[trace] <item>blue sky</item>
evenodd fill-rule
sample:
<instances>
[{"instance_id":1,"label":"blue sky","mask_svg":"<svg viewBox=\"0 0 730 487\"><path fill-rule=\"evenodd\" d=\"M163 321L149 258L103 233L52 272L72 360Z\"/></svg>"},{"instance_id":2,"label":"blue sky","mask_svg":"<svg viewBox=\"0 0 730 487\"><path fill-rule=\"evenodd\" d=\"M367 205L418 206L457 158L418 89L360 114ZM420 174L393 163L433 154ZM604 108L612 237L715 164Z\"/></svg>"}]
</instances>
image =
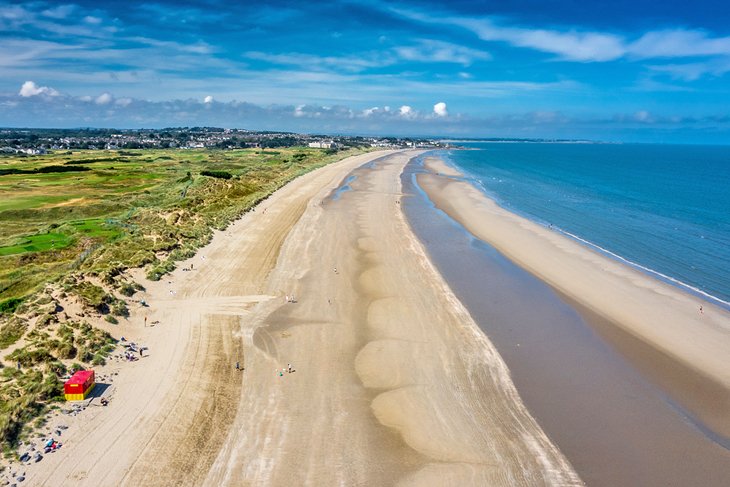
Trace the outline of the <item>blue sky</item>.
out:
<instances>
[{"instance_id":1,"label":"blue sky","mask_svg":"<svg viewBox=\"0 0 730 487\"><path fill-rule=\"evenodd\" d=\"M711 0L687 1L515 1L389 2L385 1L277 2L250 4L213 0L166 2L17 2L0 0L0 126L71 127L152 127L199 125L313 132L412 135L586 138L600 140L729 143L730 139L730 9L724 2Z\"/></svg>"}]
</instances>

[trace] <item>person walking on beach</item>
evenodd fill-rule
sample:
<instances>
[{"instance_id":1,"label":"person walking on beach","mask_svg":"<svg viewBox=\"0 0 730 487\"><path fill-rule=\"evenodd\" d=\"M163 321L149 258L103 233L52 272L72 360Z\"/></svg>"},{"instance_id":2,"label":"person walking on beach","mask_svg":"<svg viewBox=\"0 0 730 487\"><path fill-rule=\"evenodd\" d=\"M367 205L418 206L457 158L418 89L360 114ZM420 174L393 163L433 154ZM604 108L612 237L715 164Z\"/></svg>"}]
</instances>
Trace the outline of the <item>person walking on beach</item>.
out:
<instances>
[{"instance_id":1,"label":"person walking on beach","mask_svg":"<svg viewBox=\"0 0 730 487\"><path fill-rule=\"evenodd\" d=\"M144 320L144 326L147 327L147 318L145 315Z\"/></svg>"},{"instance_id":2,"label":"person walking on beach","mask_svg":"<svg viewBox=\"0 0 730 487\"><path fill-rule=\"evenodd\" d=\"M236 363L236 370L240 370L240 365L238 361Z\"/></svg>"},{"instance_id":3,"label":"person walking on beach","mask_svg":"<svg viewBox=\"0 0 730 487\"><path fill-rule=\"evenodd\" d=\"M701 305L700 304L699 309L700 314L703 314L703 306Z\"/></svg>"}]
</instances>

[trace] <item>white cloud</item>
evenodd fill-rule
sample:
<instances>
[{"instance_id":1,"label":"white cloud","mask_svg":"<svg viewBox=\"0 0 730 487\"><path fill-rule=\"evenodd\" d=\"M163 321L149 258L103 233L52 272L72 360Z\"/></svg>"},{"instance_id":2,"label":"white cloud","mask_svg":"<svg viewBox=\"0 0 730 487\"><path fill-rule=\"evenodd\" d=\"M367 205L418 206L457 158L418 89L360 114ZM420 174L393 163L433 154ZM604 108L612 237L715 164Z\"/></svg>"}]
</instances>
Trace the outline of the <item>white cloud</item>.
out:
<instances>
[{"instance_id":1,"label":"white cloud","mask_svg":"<svg viewBox=\"0 0 730 487\"><path fill-rule=\"evenodd\" d=\"M126 107L132 103L134 101L130 98L125 98L127 97L123 98L120 98L116 100L115 101L115 105L123 107Z\"/></svg>"},{"instance_id":2,"label":"white cloud","mask_svg":"<svg viewBox=\"0 0 730 487\"><path fill-rule=\"evenodd\" d=\"M442 102L437 102L433 107L433 111L436 116L440 117L444 117L448 116L448 113L446 103Z\"/></svg>"},{"instance_id":3,"label":"white cloud","mask_svg":"<svg viewBox=\"0 0 730 487\"><path fill-rule=\"evenodd\" d=\"M97 17L91 16L85 16L83 19L84 22L92 25L96 25L101 24L102 20L102 19Z\"/></svg>"},{"instance_id":4,"label":"white cloud","mask_svg":"<svg viewBox=\"0 0 730 487\"><path fill-rule=\"evenodd\" d=\"M606 61L618 59L624 55L626 51L622 37L610 33L569 31L565 32L554 30L502 26L489 19L479 19L453 18L449 22L472 31L481 39L487 41L502 41L518 47L524 47L559 55L561 59L577 61Z\"/></svg>"},{"instance_id":5,"label":"white cloud","mask_svg":"<svg viewBox=\"0 0 730 487\"><path fill-rule=\"evenodd\" d=\"M694 81L706 75L709 75L718 77L730 72L730 56L727 57L715 58L704 61L691 63L677 64L654 65L649 67L653 72L660 73L665 73L674 79L686 81Z\"/></svg>"},{"instance_id":6,"label":"white cloud","mask_svg":"<svg viewBox=\"0 0 730 487\"><path fill-rule=\"evenodd\" d=\"M30 97L40 95L54 96L58 96L59 92L52 88L44 86L38 86L35 82L31 81L27 81L23 83L19 92L19 95L23 97Z\"/></svg>"},{"instance_id":7,"label":"white cloud","mask_svg":"<svg viewBox=\"0 0 730 487\"><path fill-rule=\"evenodd\" d=\"M76 5L60 5L60 6L45 10L41 12L43 16L59 20L65 19L76 9Z\"/></svg>"},{"instance_id":8,"label":"white cloud","mask_svg":"<svg viewBox=\"0 0 730 487\"><path fill-rule=\"evenodd\" d=\"M412 46L401 46L394 49L397 54L401 59L409 61L454 63L458 64L469 65L478 60L486 60L491 59L491 55L484 51L473 49L458 45L441 41L425 39Z\"/></svg>"},{"instance_id":9,"label":"white cloud","mask_svg":"<svg viewBox=\"0 0 730 487\"><path fill-rule=\"evenodd\" d=\"M113 98L111 94L107 93L103 93L95 99L95 103L98 105L104 105L109 104L112 100Z\"/></svg>"},{"instance_id":10,"label":"white cloud","mask_svg":"<svg viewBox=\"0 0 730 487\"><path fill-rule=\"evenodd\" d=\"M245 58L262 61L269 64L296 66L307 70L357 73L374 68L380 68L395 65L404 61L423 63L430 63L434 62L460 64L467 66L478 60L486 60L491 59L491 55L484 51L470 48L446 42L427 39L422 39L413 44L382 49L375 51L368 51L348 56L321 56L298 52L277 53L257 51L249 51L242 53Z\"/></svg>"},{"instance_id":11,"label":"white cloud","mask_svg":"<svg viewBox=\"0 0 730 487\"><path fill-rule=\"evenodd\" d=\"M653 122L653 118L649 112L644 110L643 110L636 112L633 117L635 121L643 123L651 123Z\"/></svg>"},{"instance_id":12,"label":"white cloud","mask_svg":"<svg viewBox=\"0 0 730 487\"><path fill-rule=\"evenodd\" d=\"M404 118L410 118L414 116L415 114L413 111L412 107L411 107L407 105L404 105L400 107L399 111L399 115Z\"/></svg>"},{"instance_id":13,"label":"white cloud","mask_svg":"<svg viewBox=\"0 0 730 487\"><path fill-rule=\"evenodd\" d=\"M213 102L214 100L212 96L210 95L209 95L204 98L204 102L205 104L209 104Z\"/></svg>"},{"instance_id":14,"label":"white cloud","mask_svg":"<svg viewBox=\"0 0 730 487\"><path fill-rule=\"evenodd\" d=\"M642 58L650 58L665 57L670 58L696 56L730 56L730 37L710 38L706 32L697 30L687 30L678 29L674 30L653 31L646 33L636 41L629 45L628 50L630 54Z\"/></svg>"},{"instance_id":15,"label":"white cloud","mask_svg":"<svg viewBox=\"0 0 730 487\"><path fill-rule=\"evenodd\" d=\"M369 117L380 110L378 106L370 108L363 110L363 112L362 113L364 117Z\"/></svg>"},{"instance_id":16,"label":"white cloud","mask_svg":"<svg viewBox=\"0 0 730 487\"><path fill-rule=\"evenodd\" d=\"M249 51L242 54L247 58L262 61L268 63L282 65L288 65L301 67L310 70L318 70L331 69L349 72L356 72L372 68L388 66L393 64L395 60L393 56L387 53L366 53L355 56L320 56L309 54L294 52L276 54L258 51Z\"/></svg>"},{"instance_id":17,"label":"white cloud","mask_svg":"<svg viewBox=\"0 0 730 487\"><path fill-rule=\"evenodd\" d=\"M672 58L696 56L714 56L726 58L730 57L730 37L712 37L707 31L697 30L677 29L646 32L636 40L632 41L623 36L614 33L567 28L563 30L506 25L503 19L489 18L450 17L446 16L437 17L400 9L390 9L394 12L409 19L432 24L458 26L470 31L485 41L504 42L516 47L521 47L558 55L561 60L585 62L606 62L628 57L637 59L658 58Z\"/></svg>"}]
</instances>

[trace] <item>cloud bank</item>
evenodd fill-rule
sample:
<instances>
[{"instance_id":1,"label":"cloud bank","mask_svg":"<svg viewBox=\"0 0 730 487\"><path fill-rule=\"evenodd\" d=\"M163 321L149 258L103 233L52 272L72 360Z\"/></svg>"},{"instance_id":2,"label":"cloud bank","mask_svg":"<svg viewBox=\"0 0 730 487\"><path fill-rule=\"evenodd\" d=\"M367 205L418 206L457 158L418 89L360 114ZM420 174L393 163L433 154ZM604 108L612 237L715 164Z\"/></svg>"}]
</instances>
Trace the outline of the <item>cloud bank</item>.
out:
<instances>
[{"instance_id":1,"label":"cloud bank","mask_svg":"<svg viewBox=\"0 0 730 487\"><path fill-rule=\"evenodd\" d=\"M373 107L359 110L342 105L284 104L260 105L242 101L214 102L211 95L196 99L153 101L116 96L106 92L96 96L70 96L28 80L16 95L0 95L0 127L59 127L160 128L174 126L209 126L308 133L458 137L589 138L596 133L604 134L601 140L622 140L679 142L683 136L703 135L725 140L730 132L730 116L724 115L697 117L663 115L644 110L598 118L576 118L554 111L535 111L516 114L475 117L460 113L450 113L445 102L436 102L430 110L419 110L409 105Z\"/></svg>"}]
</instances>

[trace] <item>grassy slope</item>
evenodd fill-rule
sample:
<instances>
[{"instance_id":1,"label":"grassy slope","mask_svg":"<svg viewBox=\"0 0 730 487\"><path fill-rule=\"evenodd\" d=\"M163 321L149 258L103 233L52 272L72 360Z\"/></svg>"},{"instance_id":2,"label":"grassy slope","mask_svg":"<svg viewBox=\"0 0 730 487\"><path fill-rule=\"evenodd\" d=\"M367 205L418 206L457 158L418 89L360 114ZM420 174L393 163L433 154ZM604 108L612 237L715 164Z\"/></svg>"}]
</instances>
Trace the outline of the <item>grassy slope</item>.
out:
<instances>
[{"instance_id":1,"label":"grassy slope","mask_svg":"<svg viewBox=\"0 0 730 487\"><path fill-rule=\"evenodd\" d=\"M282 149L275 151L240 150L234 151L195 151L167 150L125 152L123 156L114 151L90 151L24 158L0 158L0 169L19 169L30 171L49 166L82 166L91 170L83 172L74 172L0 175L0 301L29 294L47 282L76 267L87 256L84 268L100 272L109 269L103 262L137 266L153 263L156 274L170 268L169 258L160 263L158 256L176 251L172 259L188 255L210 236L210 228L224 226L256 202L296 176L341 156L328 155L317 149ZM204 170L224 171L233 175L232 179L217 179L199 175ZM100 245L105 246L88 256L83 251Z\"/></svg>"},{"instance_id":2,"label":"grassy slope","mask_svg":"<svg viewBox=\"0 0 730 487\"><path fill-rule=\"evenodd\" d=\"M120 154L114 151L88 151L24 158L0 157L0 445L8 451L27 431L27 424L40 417L50 404L62 399L59 375L74 367L102 363L115 346L113 338L83 322L70 321L58 303L59 296L76 296L92 316L104 317L111 323L127 314L126 299L140 287L120 274L125 268L146 266L149 278L156 279L174 268L176 261L188 257L211 239L213 228L221 229L285 183L306 172L349 155L345 153L331 154L315 149L295 148L272 151L248 150L225 151L143 150ZM49 166L84 166L88 171L54 172L34 172ZM233 177L226 179L200 175L203 171L228 173ZM19 169L25 173L16 175L2 169ZM14 366L20 362L22 371Z\"/></svg>"}]
</instances>

